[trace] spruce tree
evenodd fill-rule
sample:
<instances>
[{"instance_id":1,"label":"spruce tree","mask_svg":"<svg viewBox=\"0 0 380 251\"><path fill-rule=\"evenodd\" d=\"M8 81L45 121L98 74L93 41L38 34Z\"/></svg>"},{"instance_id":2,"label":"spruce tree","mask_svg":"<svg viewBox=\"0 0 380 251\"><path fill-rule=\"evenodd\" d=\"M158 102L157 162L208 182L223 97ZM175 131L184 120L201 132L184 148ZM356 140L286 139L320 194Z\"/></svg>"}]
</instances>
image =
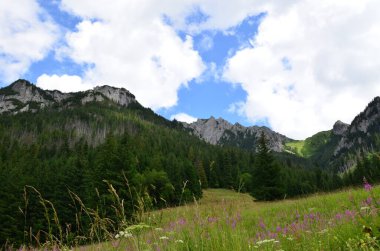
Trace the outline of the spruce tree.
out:
<instances>
[{"instance_id":1,"label":"spruce tree","mask_svg":"<svg viewBox=\"0 0 380 251\"><path fill-rule=\"evenodd\" d=\"M275 161L267 145L267 140L263 132L262 132L258 142L256 155L254 164L253 173L252 195L255 199L260 200L272 200L279 199L283 197L283 186L281 180L280 167Z\"/></svg>"}]
</instances>

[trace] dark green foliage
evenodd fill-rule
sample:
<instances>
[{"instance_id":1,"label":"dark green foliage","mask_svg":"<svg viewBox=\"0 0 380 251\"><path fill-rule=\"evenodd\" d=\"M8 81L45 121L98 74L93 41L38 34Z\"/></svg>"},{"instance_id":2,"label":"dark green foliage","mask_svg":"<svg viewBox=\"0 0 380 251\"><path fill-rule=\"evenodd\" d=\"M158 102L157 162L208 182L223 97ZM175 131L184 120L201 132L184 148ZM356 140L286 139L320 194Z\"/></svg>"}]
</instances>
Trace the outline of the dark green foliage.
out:
<instances>
[{"instance_id":1,"label":"dark green foliage","mask_svg":"<svg viewBox=\"0 0 380 251\"><path fill-rule=\"evenodd\" d=\"M257 198L266 200L306 194L322 189L326 190L336 188L331 184L335 182L332 174L325 172L317 175L313 168L305 169L303 159L292 158L291 155L276 155L276 159L264 146L257 155L253 152L226 146L222 147L209 145L184 130L181 123L169 121L136 103L132 103L127 109L107 100L79 105L78 99L71 99L72 106L67 109L52 107L33 113L0 116L0 182L2 186L0 193L0 246L6 242L36 244L36 239L30 238L30 234L38 236L41 242L48 240L42 231L49 232L49 227L39 195L52 203L58 215L59 223L50 229L56 237L60 235L60 228L66 230L70 225L69 234L63 242L72 243L75 236L89 236L91 222L82 209L82 205L73 197L78 196L87 208L96 209L100 217L106 217L116 222L120 221L120 216L113 206L117 200L112 188L124 202L125 215L129 221L138 220L134 210L142 197L151 209L178 205L202 197L202 188L227 188L261 194ZM49 206L48 210L50 217L54 210ZM25 186L31 186L41 193L40 195L30 187Z\"/></svg>"},{"instance_id":2,"label":"dark green foliage","mask_svg":"<svg viewBox=\"0 0 380 251\"><path fill-rule=\"evenodd\" d=\"M255 165L253 171L253 186L252 193L253 197L259 200L273 200L281 198L284 195L283 186L281 179L281 174L279 165L275 161L267 145L267 141L265 137L264 133L262 133L258 142L257 149L257 154L255 160Z\"/></svg>"},{"instance_id":3,"label":"dark green foliage","mask_svg":"<svg viewBox=\"0 0 380 251\"><path fill-rule=\"evenodd\" d=\"M365 177L369 183L376 183L380 182L380 153L370 153L368 154L367 154L358 161L356 166L352 169L347 171L344 176L343 181L345 185L362 185L363 183L363 177Z\"/></svg>"}]
</instances>

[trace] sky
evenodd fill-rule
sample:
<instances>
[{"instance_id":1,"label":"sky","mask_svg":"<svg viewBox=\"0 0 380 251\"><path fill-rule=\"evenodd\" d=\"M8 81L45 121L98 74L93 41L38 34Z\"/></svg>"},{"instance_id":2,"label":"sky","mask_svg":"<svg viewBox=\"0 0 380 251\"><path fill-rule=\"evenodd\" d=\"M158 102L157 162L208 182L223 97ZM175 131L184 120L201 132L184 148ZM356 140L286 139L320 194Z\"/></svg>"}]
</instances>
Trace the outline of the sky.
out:
<instances>
[{"instance_id":1,"label":"sky","mask_svg":"<svg viewBox=\"0 0 380 251\"><path fill-rule=\"evenodd\" d=\"M249 126L255 125L266 126L293 139L303 139L323 130L330 130L337 119L349 123L376 96L380 94L380 1L376 0L265 0L178 0L80 0L2 0L0 4L0 87L6 86L20 78L27 79L43 89L55 89L65 92L82 91L104 84L125 88L134 94L140 103L169 119L191 122L199 118L221 117L231 122Z\"/></svg>"}]
</instances>

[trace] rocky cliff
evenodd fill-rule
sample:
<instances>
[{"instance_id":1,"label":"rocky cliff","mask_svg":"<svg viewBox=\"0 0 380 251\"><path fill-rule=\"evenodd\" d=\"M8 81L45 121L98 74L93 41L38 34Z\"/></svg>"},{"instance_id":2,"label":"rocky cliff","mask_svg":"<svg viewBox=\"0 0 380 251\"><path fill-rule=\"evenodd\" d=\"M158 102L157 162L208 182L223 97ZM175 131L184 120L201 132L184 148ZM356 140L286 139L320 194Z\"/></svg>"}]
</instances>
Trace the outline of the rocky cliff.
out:
<instances>
[{"instance_id":1,"label":"rocky cliff","mask_svg":"<svg viewBox=\"0 0 380 251\"><path fill-rule=\"evenodd\" d=\"M365 110L355 117L351 124L345 127L345 128L340 135L341 135L339 142L334 151L334 156L339 156L345 153L354 151L357 156L359 152L379 151L380 143L380 97L376 97L373 101L369 103Z\"/></svg>"},{"instance_id":2,"label":"rocky cliff","mask_svg":"<svg viewBox=\"0 0 380 251\"><path fill-rule=\"evenodd\" d=\"M25 80L18 80L7 87L0 89L0 114L5 113L17 114L17 113L30 111L31 112L35 112L46 107L50 107L54 105L64 106L66 107L77 103L82 104L90 102L98 102L106 100L109 100L123 106L128 106L130 103L137 102L133 94L123 88L117 88L109 86L99 86L94 88L94 89L83 92L71 93L65 93L55 90L51 91L47 90L43 90Z\"/></svg>"},{"instance_id":3,"label":"rocky cliff","mask_svg":"<svg viewBox=\"0 0 380 251\"><path fill-rule=\"evenodd\" d=\"M239 124L232 124L221 118L215 119L213 116L208 119L198 119L197 121L190 124L184 123L184 127L190 129L192 133L210 144L227 146L235 146L251 150L255 150L256 142L263 131L268 141L269 146L273 151L280 152L284 151L284 143L290 140L290 139L281 134L277 133L266 127L257 127L259 126L246 127Z\"/></svg>"}]
</instances>

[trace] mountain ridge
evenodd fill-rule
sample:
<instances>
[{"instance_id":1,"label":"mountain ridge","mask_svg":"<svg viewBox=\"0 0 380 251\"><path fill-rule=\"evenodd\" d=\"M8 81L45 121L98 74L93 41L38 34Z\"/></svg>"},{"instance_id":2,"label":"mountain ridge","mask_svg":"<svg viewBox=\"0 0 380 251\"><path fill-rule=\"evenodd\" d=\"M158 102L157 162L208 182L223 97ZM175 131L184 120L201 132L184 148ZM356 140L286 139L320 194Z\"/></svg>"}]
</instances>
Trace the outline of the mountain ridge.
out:
<instances>
[{"instance_id":1,"label":"mountain ridge","mask_svg":"<svg viewBox=\"0 0 380 251\"><path fill-rule=\"evenodd\" d=\"M366 153L380 150L380 97L375 97L360 114L356 116L350 124L337 120L330 131L319 132L303 140L294 140L263 126L250 126L246 127L237 123L233 124L222 118L211 117L207 119L199 119L193 123L173 122L161 117L148 108L141 106L133 94L123 88L118 88L106 85L97 86L90 90L79 92L64 93L57 90L44 90L32 84L28 80L19 79L8 86L0 89L0 114L16 114L26 112L34 113L45 108L56 108L61 109L70 108L76 105L83 105L93 102L111 102L122 107L133 109L144 109L144 115L156 120L155 115L161 118L163 124L170 127L174 125L179 126L206 142L213 145L236 147L251 151L256 151L256 143L262 132L266 136L269 148L273 151L279 153L293 154L312 161L315 165L325 167L332 167L337 170L344 171L349 169Z\"/></svg>"},{"instance_id":2,"label":"mountain ridge","mask_svg":"<svg viewBox=\"0 0 380 251\"><path fill-rule=\"evenodd\" d=\"M59 105L70 106L74 101L79 102L83 105L89 102L104 101L106 98L122 106L128 106L129 104L137 102L134 95L124 88L118 88L105 85L101 86L97 86L92 89L81 92L74 92L64 93L57 90L44 90L32 84L28 80L19 79L7 87L0 89L0 114L7 113L15 114L28 111L35 112L41 109L55 105Z\"/></svg>"},{"instance_id":3,"label":"mountain ridge","mask_svg":"<svg viewBox=\"0 0 380 251\"><path fill-rule=\"evenodd\" d=\"M187 123L183 123L184 127L192 130L192 133L211 144L218 145L223 145L234 146L248 149L249 150L255 150L255 144L261 135L263 132L267 139L269 148L277 152L282 152L284 149L285 142L292 140L283 135L272 130L264 126L253 126L247 127L243 126L238 123L233 124L222 118L215 119L212 115L209 119L199 119L195 122L189 124Z\"/></svg>"}]
</instances>

